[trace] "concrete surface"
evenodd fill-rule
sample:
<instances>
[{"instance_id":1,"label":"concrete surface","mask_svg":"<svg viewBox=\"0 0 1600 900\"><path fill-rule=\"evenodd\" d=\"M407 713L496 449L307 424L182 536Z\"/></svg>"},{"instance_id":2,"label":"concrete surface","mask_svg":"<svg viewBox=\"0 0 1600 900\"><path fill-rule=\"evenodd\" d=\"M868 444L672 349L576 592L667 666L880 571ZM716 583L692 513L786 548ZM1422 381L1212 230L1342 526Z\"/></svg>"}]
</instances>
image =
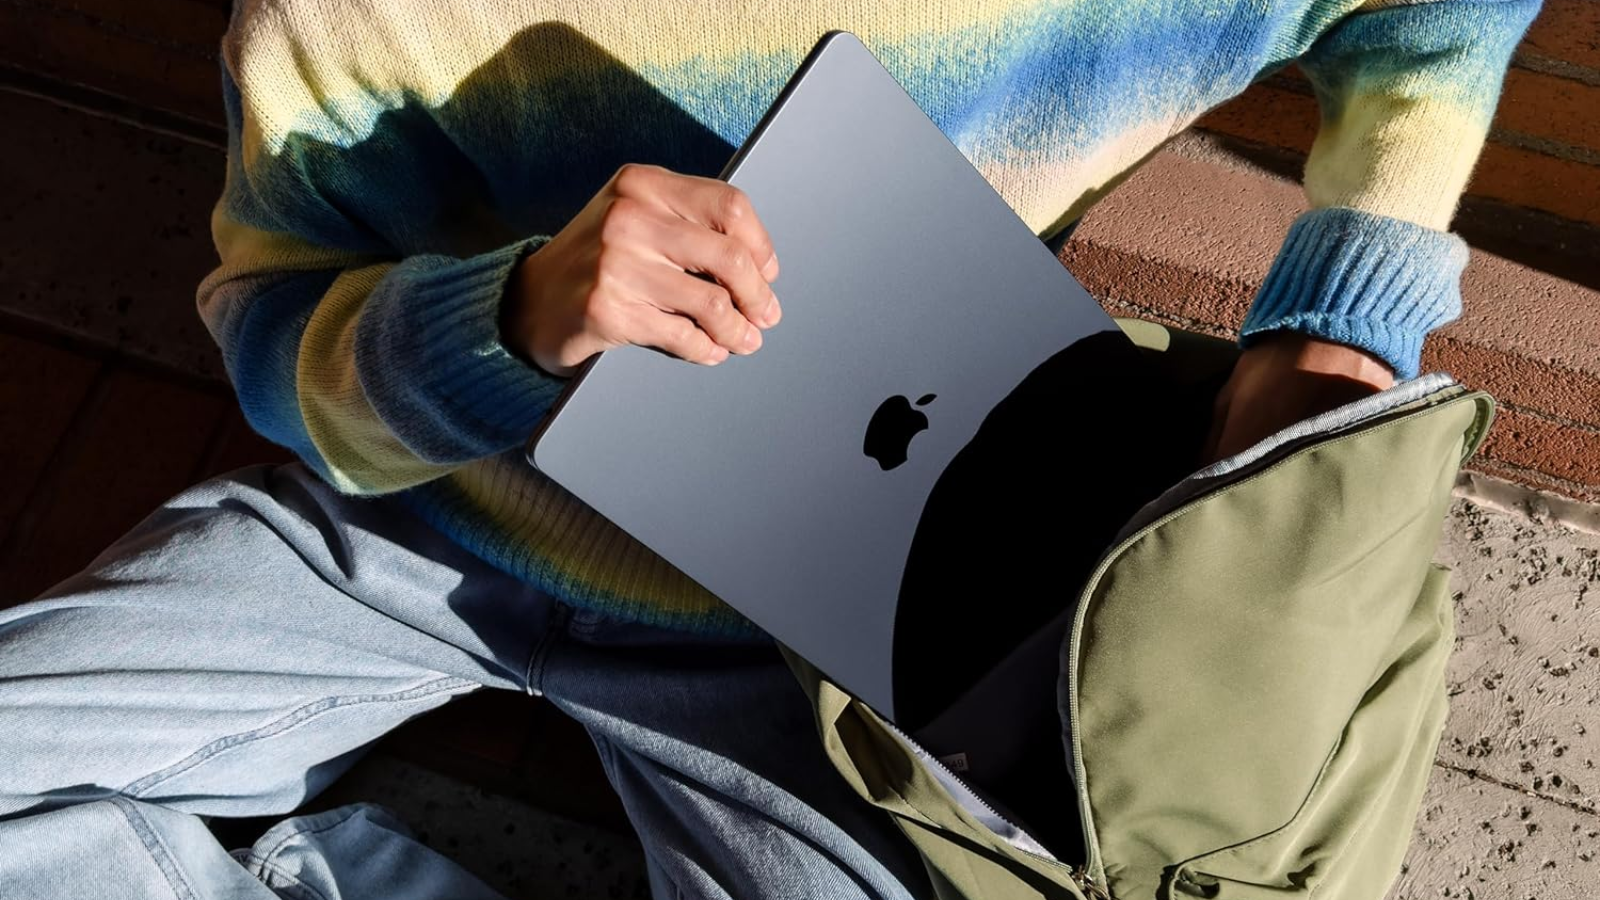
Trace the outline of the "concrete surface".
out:
<instances>
[{"instance_id":1,"label":"concrete surface","mask_svg":"<svg viewBox=\"0 0 1600 900\"><path fill-rule=\"evenodd\" d=\"M424 844L451 858L510 900L554 900L558 898L624 899L649 897L643 851L631 834L621 834L569 819L381 753L365 758L317 801L316 808L322 809L357 801L377 802L394 812Z\"/></svg>"},{"instance_id":2,"label":"concrete surface","mask_svg":"<svg viewBox=\"0 0 1600 900\"><path fill-rule=\"evenodd\" d=\"M222 378L221 357L195 312L195 288L217 261L209 230L209 213L222 185L224 156L218 150L22 95L0 91L0 120L8 123L3 162L0 172L0 309L129 355L209 378Z\"/></svg>"},{"instance_id":3,"label":"concrete surface","mask_svg":"<svg viewBox=\"0 0 1600 900\"><path fill-rule=\"evenodd\" d=\"M1600 666L1600 536L1572 531L1559 525L1457 501L1449 515L1438 558L1454 569L1458 645L1448 668L1452 708L1405 872L1394 892L1394 898L1461 897L1554 900L1589 900L1600 892Z\"/></svg>"}]
</instances>

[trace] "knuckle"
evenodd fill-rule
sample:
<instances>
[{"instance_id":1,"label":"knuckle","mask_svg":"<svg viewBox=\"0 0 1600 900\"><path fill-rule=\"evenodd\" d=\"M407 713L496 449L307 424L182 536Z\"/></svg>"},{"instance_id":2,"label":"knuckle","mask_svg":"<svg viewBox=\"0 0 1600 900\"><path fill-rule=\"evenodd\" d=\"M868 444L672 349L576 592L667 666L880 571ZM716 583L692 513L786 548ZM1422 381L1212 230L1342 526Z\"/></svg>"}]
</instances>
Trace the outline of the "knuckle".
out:
<instances>
[{"instance_id":1,"label":"knuckle","mask_svg":"<svg viewBox=\"0 0 1600 900\"><path fill-rule=\"evenodd\" d=\"M603 244L612 245L630 235L642 216L642 205L637 201L627 197L619 197L608 205L601 218L600 237Z\"/></svg>"},{"instance_id":2,"label":"knuckle","mask_svg":"<svg viewBox=\"0 0 1600 900\"><path fill-rule=\"evenodd\" d=\"M653 176L652 167L642 163L624 163L617 171L613 177L613 185L619 193L630 194L643 189Z\"/></svg>"},{"instance_id":3,"label":"knuckle","mask_svg":"<svg viewBox=\"0 0 1600 900\"><path fill-rule=\"evenodd\" d=\"M753 210L747 195L742 189L731 185L725 185L719 193L716 201L718 214L726 222L735 222L751 214Z\"/></svg>"},{"instance_id":4,"label":"knuckle","mask_svg":"<svg viewBox=\"0 0 1600 900\"><path fill-rule=\"evenodd\" d=\"M609 336L615 328L616 312L614 304L610 303L604 293L597 290L589 294L582 307L580 313L584 331L603 336Z\"/></svg>"},{"instance_id":5,"label":"knuckle","mask_svg":"<svg viewBox=\"0 0 1600 900\"><path fill-rule=\"evenodd\" d=\"M707 285L699 294L695 301L695 312L698 318L709 319L714 317L731 302L727 291L718 285Z\"/></svg>"},{"instance_id":6,"label":"knuckle","mask_svg":"<svg viewBox=\"0 0 1600 900\"><path fill-rule=\"evenodd\" d=\"M701 335L700 329L692 322L681 317L676 317L668 330L668 336L675 346L686 355L695 352L701 348L696 339Z\"/></svg>"},{"instance_id":7,"label":"knuckle","mask_svg":"<svg viewBox=\"0 0 1600 900\"><path fill-rule=\"evenodd\" d=\"M723 238L719 243L717 251L717 263L731 274L738 274L754 267L745 247L737 241L730 238Z\"/></svg>"}]
</instances>

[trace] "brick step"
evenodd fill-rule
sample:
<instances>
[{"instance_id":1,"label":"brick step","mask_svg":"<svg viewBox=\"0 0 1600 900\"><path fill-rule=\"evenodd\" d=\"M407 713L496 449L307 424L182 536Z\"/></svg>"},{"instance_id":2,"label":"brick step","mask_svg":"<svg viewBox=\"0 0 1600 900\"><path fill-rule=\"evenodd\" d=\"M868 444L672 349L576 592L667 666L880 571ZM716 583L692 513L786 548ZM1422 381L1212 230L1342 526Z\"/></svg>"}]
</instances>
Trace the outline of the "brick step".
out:
<instances>
[{"instance_id":1,"label":"brick step","mask_svg":"<svg viewBox=\"0 0 1600 900\"><path fill-rule=\"evenodd\" d=\"M1290 224L1306 205L1299 185L1233 154L1205 135L1189 134L1171 143L1087 215L1061 252L1062 261L1109 310L1226 337L1234 335ZM1465 384L1489 391L1502 402L1502 415L1476 464L1530 486L1591 502L1600 500L1600 348L1600 292L1475 248L1463 283L1464 317L1433 336L1424 352L1424 369L1448 371Z\"/></svg>"}]
</instances>

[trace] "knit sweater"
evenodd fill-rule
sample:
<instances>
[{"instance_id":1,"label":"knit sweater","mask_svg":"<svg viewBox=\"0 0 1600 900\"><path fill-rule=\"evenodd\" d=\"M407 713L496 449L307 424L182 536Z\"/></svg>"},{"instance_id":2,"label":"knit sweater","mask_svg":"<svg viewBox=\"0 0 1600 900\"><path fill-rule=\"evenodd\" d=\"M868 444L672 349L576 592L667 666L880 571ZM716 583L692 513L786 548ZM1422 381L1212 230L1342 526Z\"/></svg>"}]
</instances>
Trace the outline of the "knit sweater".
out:
<instances>
[{"instance_id":1,"label":"knit sweater","mask_svg":"<svg viewBox=\"0 0 1600 900\"><path fill-rule=\"evenodd\" d=\"M222 75L229 136L227 179L211 223L221 263L199 286L198 304L252 427L293 451L342 492L396 495L464 547L565 602L659 625L703 632L740 632L753 626L673 567L528 465L519 449L565 385L504 345L496 322L505 285L516 263L559 230L623 162L638 161L713 177L749 133L816 40L830 28L854 32L1039 236L1056 233L1201 114L1297 59L1317 95L1324 116L1303 176L1310 209L1293 224L1245 322L1241 340L1287 328L1366 348L1405 376L1416 374L1423 335L1457 316L1466 245L1445 229L1487 132L1510 53L1538 7L1534 0L789 0L781 4L742 0L239 0L224 41Z\"/></svg>"}]
</instances>

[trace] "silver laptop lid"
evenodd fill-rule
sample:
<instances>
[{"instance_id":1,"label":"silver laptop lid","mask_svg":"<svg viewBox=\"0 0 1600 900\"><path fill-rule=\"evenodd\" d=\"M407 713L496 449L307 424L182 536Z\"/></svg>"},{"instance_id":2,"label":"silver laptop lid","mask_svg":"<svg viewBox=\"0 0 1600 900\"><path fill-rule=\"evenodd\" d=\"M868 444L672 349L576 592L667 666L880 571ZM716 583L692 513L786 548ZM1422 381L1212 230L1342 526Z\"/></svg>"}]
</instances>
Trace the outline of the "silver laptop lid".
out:
<instances>
[{"instance_id":1,"label":"silver laptop lid","mask_svg":"<svg viewBox=\"0 0 1600 900\"><path fill-rule=\"evenodd\" d=\"M823 37L722 176L745 191L772 238L783 271L774 285L785 314L756 353L707 368L631 345L606 352L581 371L528 446L532 464L890 719L897 719L892 647L907 556L932 488L991 412L1043 363L1087 336L1121 332L853 34L833 32Z\"/></svg>"}]
</instances>

